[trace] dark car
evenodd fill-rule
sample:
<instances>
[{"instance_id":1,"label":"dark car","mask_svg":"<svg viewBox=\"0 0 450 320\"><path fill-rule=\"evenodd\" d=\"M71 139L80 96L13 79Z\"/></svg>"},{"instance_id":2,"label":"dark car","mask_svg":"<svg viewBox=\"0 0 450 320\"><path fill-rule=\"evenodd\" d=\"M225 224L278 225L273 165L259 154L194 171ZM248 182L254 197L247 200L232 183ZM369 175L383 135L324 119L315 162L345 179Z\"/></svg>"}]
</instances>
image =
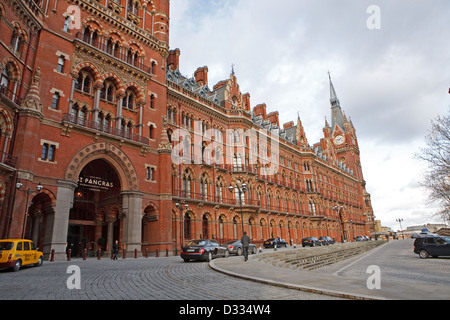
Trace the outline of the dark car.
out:
<instances>
[{"instance_id":1,"label":"dark car","mask_svg":"<svg viewBox=\"0 0 450 320\"><path fill-rule=\"evenodd\" d=\"M264 242L264 248L274 248L275 243L277 244L277 248L286 247L288 243L284 240L279 238L271 238L265 241Z\"/></svg>"},{"instance_id":2,"label":"dark car","mask_svg":"<svg viewBox=\"0 0 450 320\"><path fill-rule=\"evenodd\" d=\"M226 247L220 245L217 241L213 240L203 239L198 240L191 240L187 245L183 246L181 254L181 258L186 262L193 260L199 260L210 261L215 258L220 257L228 257L229 253Z\"/></svg>"},{"instance_id":3,"label":"dark car","mask_svg":"<svg viewBox=\"0 0 450 320\"><path fill-rule=\"evenodd\" d=\"M322 242L318 239L315 237L307 237L302 239L302 247L309 246L311 247L320 246L322 245Z\"/></svg>"},{"instance_id":4,"label":"dark car","mask_svg":"<svg viewBox=\"0 0 450 320\"><path fill-rule=\"evenodd\" d=\"M322 246L323 245L327 245L334 244L335 242L335 240L328 236L322 236L321 238L320 236L318 240L321 241Z\"/></svg>"},{"instance_id":5,"label":"dark car","mask_svg":"<svg viewBox=\"0 0 450 320\"><path fill-rule=\"evenodd\" d=\"M450 237L446 236L430 235L431 236L420 237L415 239L414 244L414 253L418 254L422 259L426 259L430 256L434 257L443 256L450 256Z\"/></svg>"},{"instance_id":6,"label":"dark car","mask_svg":"<svg viewBox=\"0 0 450 320\"><path fill-rule=\"evenodd\" d=\"M226 247L229 253L232 254L236 254L239 256L243 254L242 244L240 240L231 240L221 245L225 247ZM249 253L254 254L258 253L257 252L257 248L256 245L251 243L249 246Z\"/></svg>"}]
</instances>

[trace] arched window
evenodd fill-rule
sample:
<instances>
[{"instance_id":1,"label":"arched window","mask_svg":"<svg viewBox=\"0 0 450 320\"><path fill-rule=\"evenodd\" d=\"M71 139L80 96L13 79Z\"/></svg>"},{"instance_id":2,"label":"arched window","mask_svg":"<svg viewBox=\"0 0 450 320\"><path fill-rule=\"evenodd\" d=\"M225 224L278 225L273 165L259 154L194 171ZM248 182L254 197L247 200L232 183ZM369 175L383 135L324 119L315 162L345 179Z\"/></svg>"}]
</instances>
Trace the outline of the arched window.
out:
<instances>
[{"instance_id":1,"label":"arched window","mask_svg":"<svg viewBox=\"0 0 450 320\"><path fill-rule=\"evenodd\" d=\"M3 87L8 88L10 83L11 75L9 70L7 66L5 66L2 71L1 73L0 80L0 86Z\"/></svg>"},{"instance_id":2,"label":"arched window","mask_svg":"<svg viewBox=\"0 0 450 320\"><path fill-rule=\"evenodd\" d=\"M202 200L208 201L208 181L206 173L204 173L201 178L200 183L200 191L202 196Z\"/></svg>"},{"instance_id":3,"label":"arched window","mask_svg":"<svg viewBox=\"0 0 450 320\"><path fill-rule=\"evenodd\" d=\"M135 91L132 89L130 88L126 90L125 96L123 102L123 107L132 110L134 110L136 106L137 95Z\"/></svg>"},{"instance_id":4,"label":"arched window","mask_svg":"<svg viewBox=\"0 0 450 320\"><path fill-rule=\"evenodd\" d=\"M190 239L191 237L191 218L189 214L190 213L186 213L184 219L184 235L185 239Z\"/></svg>"},{"instance_id":5,"label":"arched window","mask_svg":"<svg viewBox=\"0 0 450 320\"><path fill-rule=\"evenodd\" d=\"M220 177L217 179L216 188L216 202L217 202L221 203L223 200L223 182L221 178Z\"/></svg>"},{"instance_id":6,"label":"arched window","mask_svg":"<svg viewBox=\"0 0 450 320\"><path fill-rule=\"evenodd\" d=\"M219 219L219 239L223 239L224 237L224 221L223 216L220 216Z\"/></svg>"},{"instance_id":7,"label":"arched window","mask_svg":"<svg viewBox=\"0 0 450 320\"><path fill-rule=\"evenodd\" d=\"M203 215L202 224L202 233L203 239L208 239L209 237L208 222L208 218L206 214Z\"/></svg>"},{"instance_id":8,"label":"arched window","mask_svg":"<svg viewBox=\"0 0 450 320\"><path fill-rule=\"evenodd\" d=\"M312 215L316 215L316 209L315 204L311 198L309 201L309 211Z\"/></svg>"},{"instance_id":9,"label":"arched window","mask_svg":"<svg viewBox=\"0 0 450 320\"><path fill-rule=\"evenodd\" d=\"M182 186L183 196L187 198L191 198L191 177L188 170L186 170L183 176L183 181Z\"/></svg>"}]
</instances>

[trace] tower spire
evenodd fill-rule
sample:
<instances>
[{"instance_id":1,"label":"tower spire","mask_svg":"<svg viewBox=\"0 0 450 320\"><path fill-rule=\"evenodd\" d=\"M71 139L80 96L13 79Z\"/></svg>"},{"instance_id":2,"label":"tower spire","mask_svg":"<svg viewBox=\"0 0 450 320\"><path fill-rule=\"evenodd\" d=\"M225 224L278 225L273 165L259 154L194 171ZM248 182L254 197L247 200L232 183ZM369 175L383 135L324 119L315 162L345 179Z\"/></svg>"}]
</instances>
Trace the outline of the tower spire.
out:
<instances>
[{"instance_id":1,"label":"tower spire","mask_svg":"<svg viewBox=\"0 0 450 320\"><path fill-rule=\"evenodd\" d=\"M330 100L332 107L336 106L340 106L340 102L338 98L332 81L330 72L328 71L329 80L330 86Z\"/></svg>"},{"instance_id":2,"label":"tower spire","mask_svg":"<svg viewBox=\"0 0 450 320\"><path fill-rule=\"evenodd\" d=\"M344 122L345 123L343 114L340 106L340 102L338 98L331 78L330 72L328 71L329 80L330 86L330 99L332 114L331 121L332 119L332 124L331 129L333 134L337 125L340 128L342 132L345 132Z\"/></svg>"}]
</instances>

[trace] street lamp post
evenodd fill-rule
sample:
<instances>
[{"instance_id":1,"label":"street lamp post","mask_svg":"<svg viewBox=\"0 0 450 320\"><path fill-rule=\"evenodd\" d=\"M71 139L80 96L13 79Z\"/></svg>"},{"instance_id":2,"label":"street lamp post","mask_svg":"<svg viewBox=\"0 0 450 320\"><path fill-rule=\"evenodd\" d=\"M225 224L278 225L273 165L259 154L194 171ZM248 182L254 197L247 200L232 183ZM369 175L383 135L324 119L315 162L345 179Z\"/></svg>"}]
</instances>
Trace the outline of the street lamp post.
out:
<instances>
[{"instance_id":1,"label":"street lamp post","mask_svg":"<svg viewBox=\"0 0 450 320\"><path fill-rule=\"evenodd\" d=\"M402 227L401 222L403 222L403 219L401 218L396 219L397 223L398 221L400 225L400 229L402 233L402 237L404 240L404 235Z\"/></svg>"},{"instance_id":2,"label":"street lamp post","mask_svg":"<svg viewBox=\"0 0 450 320\"><path fill-rule=\"evenodd\" d=\"M21 238L23 239L24 237L25 229L27 221L27 216L29 197L30 195L33 191L29 188L25 191L27 195L26 198L26 203L24 213L23 225L22 230ZM23 185L20 181L19 179L16 184L16 189L19 191L23 191L21 190L20 190ZM43 188L43 187L40 182L39 182L36 188L36 189L39 193Z\"/></svg>"},{"instance_id":3,"label":"street lamp post","mask_svg":"<svg viewBox=\"0 0 450 320\"><path fill-rule=\"evenodd\" d=\"M343 206L334 205L332 209L337 212L339 219L340 234L341 238L341 243L345 242L344 241L345 236L343 234L344 232L342 224L341 210L343 209Z\"/></svg>"},{"instance_id":4,"label":"street lamp post","mask_svg":"<svg viewBox=\"0 0 450 320\"><path fill-rule=\"evenodd\" d=\"M177 202L175 205L180 211L180 248L181 252L184 245L184 220L183 211L183 207L181 204ZM186 210L188 209L189 205L186 203L184 206Z\"/></svg>"},{"instance_id":5,"label":"street lamp post","mask_svg":"<svg viewBox=\"0 0 450 320\"><path fill-rule=\"evenodd\" d=\"M228 190L232 193L236 190L234 189L238 190L239 196L239 202L241 210L241 217L242 231L242 235L244 235L244 228L243 211L242 200L242 196L247 190L247 186L244 181L244 183L241 183L239 187L237 184L234 188L230 183L230 187L229 185Z\"/></svg>"}]
</instances>

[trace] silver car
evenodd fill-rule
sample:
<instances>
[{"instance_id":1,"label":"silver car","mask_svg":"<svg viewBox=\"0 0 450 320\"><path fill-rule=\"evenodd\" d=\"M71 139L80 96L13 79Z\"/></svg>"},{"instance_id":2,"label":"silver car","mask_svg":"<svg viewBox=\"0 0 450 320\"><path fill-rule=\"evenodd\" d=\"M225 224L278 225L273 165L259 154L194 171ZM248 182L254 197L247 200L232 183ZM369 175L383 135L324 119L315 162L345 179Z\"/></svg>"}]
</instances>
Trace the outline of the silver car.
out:
<instances>
[{"instance_id":1,"label":"silver car","mask_svg":"<svg viewBox=\"0 0 450 320\"><path fill-rule=\"evenodd\" d=\"M239 256L243 254L242 244L240 240L232 240L222 244L222 246L226 247L229 253L231 254L235 254ZM256 254L257 252L257 248L255 244L250 244L249 247L249 254Z\"/></svg>"}]
</instances>

